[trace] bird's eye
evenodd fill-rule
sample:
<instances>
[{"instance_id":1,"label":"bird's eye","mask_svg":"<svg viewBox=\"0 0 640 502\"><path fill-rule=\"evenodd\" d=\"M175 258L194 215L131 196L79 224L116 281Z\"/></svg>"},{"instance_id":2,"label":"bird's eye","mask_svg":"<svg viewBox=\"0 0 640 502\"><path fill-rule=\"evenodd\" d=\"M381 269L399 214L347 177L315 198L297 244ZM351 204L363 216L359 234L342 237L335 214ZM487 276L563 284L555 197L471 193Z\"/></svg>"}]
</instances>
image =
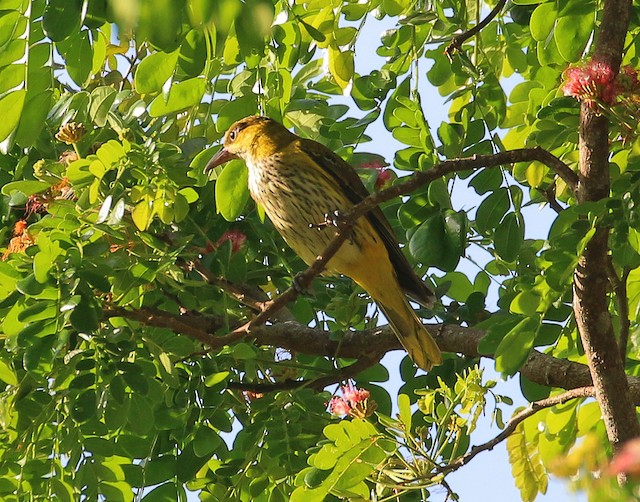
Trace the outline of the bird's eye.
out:
<instances>
[{"instance_id":1,"label":"bird's eye","mask_svg":"<svg viewBox=\"0 0 640 502\"><path fill-rule=\"evenodd\" d=\"M228 137L229 141L235 141L235 140L237 136L237 131L236 129L229 131Z\"/></svg>"}]
</instances>

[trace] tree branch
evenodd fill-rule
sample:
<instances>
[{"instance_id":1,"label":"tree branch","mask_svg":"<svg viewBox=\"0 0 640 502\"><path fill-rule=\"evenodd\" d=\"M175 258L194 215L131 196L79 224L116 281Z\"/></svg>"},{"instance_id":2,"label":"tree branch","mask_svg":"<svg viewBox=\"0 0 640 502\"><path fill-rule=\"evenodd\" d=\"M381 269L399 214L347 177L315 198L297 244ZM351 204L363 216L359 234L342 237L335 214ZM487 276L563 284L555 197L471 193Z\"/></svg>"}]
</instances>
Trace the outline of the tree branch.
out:
<instances>
[{"instance_id":1,"label":"tree branch","mask_svg":"<svg viewBox=\"0 0 640 502\"><path fill-rule=\"evenodd\" d=\"M349 374L337 374L327 375L326 386L353 375L359 367L355 364L372 365L389 351L403 349L390 327L386 326L370 330L346 332L339 341L329 332L290 321L266 326L257 326L250 334L244 333L219 337L211 335L206 331L209 321L206 317L190 318L188 323L179 315L150 309L132 310L116 307L107 307L104 312L105 317L123 317L145 324L169 329L199 341L209 347L220 348L243 339L253 339L257 345L280 347L289 351L318 356L358 359L358 362L344 369ZM592 386L592 379L588 366L532 350L527 360L520 369L520 374L532 382L548 387L567 389ZM482 354L478 352L478 344L485 334L484 330L453 325L426 325L443 352L456 353L472 358L494 358L493 354ZM640 405L640 377L628 376L629 395L635 404ZM311 380L316 389L323 381ZM301 383L287 384L294 387Z\"/></svg>"},{"instance_id":2,"label":"tree branch","mask_svg":"<svg viewBox=\"0 0 640 502\"><path fill-rule=\"evenodd\" d=\"M472 28L458 35L454 36L449 46L444 50L450 61L455 52L460 50L463 43L477 34L495 18L505 6L507 0L499 0L493 10L480 22Z\"/></svg>"},{"instance_id":3,"label":"tree branch","mask_svg":"<svg viewBox=\"0 0 640 502\"><path fill-rule=\"evenodd\" d=\"M611 256L608 256L607 265L607 274L614 294L618 312L619 335L618 340L618 345L623 365L627 357L627 348L630 329L629 310L627 288L627 281L630 271L629 267L625 267L620 278L618 276L612 262Z\"/></svg>"},{"instance_id":4,"label":"tree branch","mask_svg":"<svg viewBox=\"0 0 640 502\"><path fill-rule=\"evenodd\" d=\"M491 440L472 448L469 452L446 465L439 468L437 472L446 474L452 472L469 463L475 456L484 451L492 450L498 444L509 437L516 429L518 425L526 419L543 409L562 404L577 398L594 397L595 391L592 386L573 389L558 395L530 403L528 407L514 414L503 431Z\"/></svg>"},{"instance_id":5,"label":"tree branch","mask_svg":"<svg viewBox=\"0 0 640 502\"><path fill-rule=\"evenodd\" d=\"M299 380L287 379L283 381L268 383L236 382L229 382L228 387L232 389L264 393L282 390L289 390L307 387L320 391L326 387L345 380L354 376L372 366L378 362L385 353L381 353L377 359L361 358L351 365L341 368L330 374L311 380Z\"/></svg>"},{"instance_id":6,"label":"tree branch","mask_svg":"<svg viewBox=\"0 0 640 502\"><path fill-rule=\"evenodd\" d=\"M627 440L640 434L635 408L630 398L627 378L614 333L612 319L608 309L607 287L608 283L607 273L609 249L608 245L609 227L599 227L580 258L574 274L573 301L574 314L591 373L593 382L609 439L614 449ZM583 101L580 112L579 144L580 162L579 182L576 194L579 203L600 200L609 196L610 190L609 157L609 119ZM631 0L606 0L604 4L600 29L596 38L593 59L610 68L614 74L619 71L632 5Z\"/></svg>"},{"instance_id":7,"label":"tree branch","mask_svg":"<svg viewBox=\"0 0 640 502\"><path fill-rule=\"evenodd\" d=\"M139 322L145 325L169 329L173 331L197 340L207 345L215 342L219 338L209 334L223 326L218 319L208 316L190 317L171 313L150 307L146 307L139 309L128 309L114 305L108 305L103 308L103 318L121 317Z\"/></svg>"}]
</instances>

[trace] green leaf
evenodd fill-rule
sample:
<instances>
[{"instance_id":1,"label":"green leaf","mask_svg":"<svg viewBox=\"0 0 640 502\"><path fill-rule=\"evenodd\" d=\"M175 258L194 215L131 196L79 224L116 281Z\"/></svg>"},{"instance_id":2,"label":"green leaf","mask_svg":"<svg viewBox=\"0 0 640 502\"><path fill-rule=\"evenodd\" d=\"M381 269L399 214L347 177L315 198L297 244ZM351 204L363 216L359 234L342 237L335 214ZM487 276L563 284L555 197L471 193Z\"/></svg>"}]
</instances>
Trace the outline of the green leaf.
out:
<instances>
[{"instance_id":1,"label":"green leaf","mask_svg":"<svg viewBox=\"0 0 640 502\"><path fill-rule=\"evenodd\" d=\"M67 38L79 29L82 20L83 0L47 0L43 16L42 26L46 35L55 42L59 42Z\"/></svg>"},{"instance_id":2,"label":"green leaf","mask_svg":"<svg viewBox=\"0 0 640 502\"><path fill-rule=\"evenodd\" d=\"M240 161L231 161L223 169L215 183L215 195L217 212L223 216L228 221L235 221L244 208L249 197L248 182L248 171L245 164Z\"/></svg>"},{"instance_id":3,"label":"green leaf","mask_svg":"<svg viewBox=\"0 0 640 502\"><path fill-rule=\"evenodd\" d=\"M311 25L305 22L304 20L300 19L301 24L312 38L316 41L321 43L326 41L326 38L324 34L315 28Z\"/></svg>"},{"instance_id":4,"label":"green leaf","mask_svg":"<svg viewBox=\"0 0 640 502\"><path fill-rule=\"evenodd\" d=\"M499 188L482 201L476 212L475 224L480 232L485 233L497 227L511 205L508 192L506 188Z\"/></svg>"},{"instance_id":5,"label":"green leaf","mask_svg":"<svg viewBox=\"0 0 640 502\"><path fill-rule=\"evenodd\" d=\"M467 222L465 213L445 210L442 215L437 214L427 219L413 234L409 243L409 248L412 255L421 262L448 271L455 269L463 253L466 244Z\"/></svg>"},{"instance_id":6,"label":"green leaf","mask_svg":"<svg viewBox=\"0 0 640 502\"><path fill-rule=\"evenodd\" d=\"M207 376L205 380L205 387L212 387L218 384L227 380L230 375L230 371L223 371L221 372L213 373Z\"/></svg>"},{"instance_id":7,"label":"green leaf","mask_svg":"<svg viewBox=\"0 0 640 502\"><path fill-rule=\"evenodd\" d=\"M513 212L507 214L495 231L494 238L495 249L498 255L507 262L511 262L515 261L524 241L524 228L521 216Z\"/></svg>"},{"instance_id":8,"label":"green leaf","mask_svg":"<svg viewBox=\"0 0 640 502\"><path fill-rule=\"evenodd\" d=\"M412 415L410 405L410 401L409 397L405 394L398 394L398 402L399 416L400 420L404 425L406 433L410 433L411 429Z\"/></svg>"},{"instance_id":9,"label":"green leaf","mask_svg":"<svg viewBox=\"0 0 640 502\"><path fill-rule=\"evenodd\" d=\"M512 376L525 362L533 346L536 334L540 324L540 319L537 317L530 317L522 320L512 329L507 333L498 346L495 353L496 370L506 375Z\"/></svg>"},{"instance_id":10,"label":"green leaf","mask_svg":"<svg viewBox=\"0 0 640 502\"><path fill-rule=\"evenodd\" d=\"M573 63L579 61L582 57L587 44L592 36L593 30L595 26L595 14L596 10L592 2L584 2L585 14L569 15L559 18L554 31L554 35L558 51L565 61Z\"/></svg>"},{"instance_id":11,"label":"green leaf","mask_svg":"<svg viewBox=\"0 0 640 502\"><path fill-rule=\"evenodd\" d=\"M0 142L6 140L14 131L18 125L26 98L26 91L22 89L11 92L0 99L0 116L2 117L2 121L0 121Z\"/></svg>"},{"instance_id":12,"label":"green leaf","mask_svg":"<svg viewBox=\"0 0 640 502\"><path fill-rule=\"evenodd\" d=\"M0 379L9 385L15 386L18 385L18 380L16 375L12 367L8 363L1 359L0 360Z\"/></svg>"},{"instance_id":13,"label":"green leaf","mask_svg":"<svg viewBox=\"0 0 640 502\"><path fill-rule=\"evenodd\" d=\"M30 274L23 279L17 282L16 289L21 293L26 296L38 296L45 290L45 285L37 281L34 274Z\"/></svg>"},{"instance_id":14,"label":"green leaf","mask_svg":"<svg viewBox=\"0 0 640 502\"><path fill-rule=\"evenodd\" d=\"M538 452L538 443L537 438L527 437L523 423L520 423L512 434L507 439L507 449L509 456L509 461L512 467L512 472L516 485L520 491L521 499L525 502L533 502L538 494L546 492L548 480L546 469Z\"/></svg>"},{"instance_id":15,"label":"green leaf","mask_svg":"<svg viewBox=\"0 0 640 502\"><path fill-rule=\"evenodd\" d=\"M552 30L557 19L556 2L548 2L538 5L531 15L530 24L530 28L533 39L540 42L545 42Z\"/></svg>"},{"instance_id":16,"label":"green leaf","mask_svg":"<svg viewBox=\"0 0 640 502\"><path fill-rule=\"evenodd\" d=\"M222 442L222 440L218 434L212 429L205 426L200 426L195 435L193 443L194 454L199 457L205 457L214 452Z\"/></svg>"},{"instance_id":17,"label":"green leaf","mask_svg":"<svg viewBox=\"0 0 640 502\"><path fill-rule=\"evenodd\" d=\"M65 61L66 70L74 82L79 86L83 86L90 76L93 62L93 49L89 37L89 32L82 31L77 33L57 44L57 46Z\"/></svg>"},{"instance_id":18,"label":"green leaf","mask_svg":"<svg viewBox=\"0 0 640 502\"><path fill-rule=\"evenodd\" d=\"M104 127L107 121L108 114L115 100L117 94L116 90L108 86L100 86L93 90L91 94L91 102L89 112L91 118L97 127Z\"/></svg>"},{"instance_id":19,"label":"green leaf","mask_svg":"<svg viewBox=\"0 0 640 502\"><path fill-rule=\"evenodd\" d=\"M202 73L206 60L207 50L205 37L203 31L194 29L187 33L181 45L179 53L179 66L189 77L194 77Z\"/></svg>"},{"instance_id":20,"label":"green leaf","mask_svg":"<svg viewBox=\"0 0 640 502\"><path fill-rule=\"evenodd\" d=\"M50 183L36 180L22 180L8 183L3 186L1 191L2 195L11 196L16 192L20 192L26 196L29 196L33 194L42 192L51 186Z\"/></svg>"},{"instance_id":21,"label":"green leaf","mask_svg":"<svg viewBox=\"0 0 640 502\"><path fill-rule=\"evenodd\" d=\"M100 322L101 312L99 312L95 305L83 300L75 307L70 316L70 320L73 326L79 331L87 333L92 333L98 329Z\"/></svg>"},{"instance_id":22,"label":"green leaf","mask_svg":"<svg viewBox=\"0 0 640 502\"><path fill-rule=\"evenodd\" d=\"M337 48L330 47L328 54L329 71L336 81L336 82L343 90L347 88L353 77L355 69L354 62L354 53L350 50L343 51Z\"/></svg>"},{"instance_id":23,"label":"green leaf","mask_svg":"<svg viewBox=\"0 0 640 502\"><path fill-rule=\"evenodd\" d=\"M541 297L535 290L527 290L519 293L512 301L510 305L510 311L516 314L521 314L527 316L531 316L535 315L541 302Z\"/></svg>"},{"instance_id":24,"label":"green leaf","mask_svg":"<svg viewBox=\"0 0 640 502\"><path fill-rule=\"evenodd\" d=\"M54 258L52 254L48 252L40 251L34 256L33 261L33 270L35 279L39 282L43 284L47 282L48 278L49 272L53 264L53 260Z\"/></svg>"},{"instance_id":25,"label":"green leaf","mask_svg":"<svg viewBox=\"0 0 640 502\"><path fill-rule=\"evenodd\" d=\"M630 271L627 283L627 292L629 299L629 317L631 321L637 320L640 316L640 268Z\"/></svg>"},{"instance_id":26,"label":"green leaf","mask_svg":"<svg viewBox=\"0 0 640 502\"><path fill-rule=\"evenodd\" d=\"M17 38L24 33L27 25L25 17L13 7L6 6L9 8L3 7L0 11L0 47L6 49L6 44L11 42L11 40ZM13 62L19 59L19 57L15 57L9 62Z\"/></svg>"},{"instance_id":27,"label":"green leaf","mask_svg":"<svg viewBox=\"0 0 640 502\"><path fill-rule=\"evenodd\" d=\"M193 78L172 85L169 91L168 100L162 95L156 96L149 106L149 114L153 117L158 117L174 113L199 104L205 92L207 81L203 78Z\"/></svg>"},{"instance_id":28,"label":"green leaf","mask_svg":"<svg viewBox=\"0 0 640 502\"><path fill-rule=\"evenodd\" d=\"M436 283L440 286L445 287L447 284L446 295L449 297L461 303L465 302L470 294L474 291L474 287L467 275L456 271L449 272L442 277L436 279Z\"/></svg>"},{"instance_id":29,"label":"green leaf","mask_svg":"<svg viewBox=\"0 0 640 502\"><path fill-rule=\"evenodd\" d=\"M16 132L15 140L17 144L24 148L27 148L33 145L43 128L52 102L53 91L48 89L33 95L30 90L27 94L26 100Z\"/></svg>"},{"instance_id":30,"label":"green leaf","mask_svg":"<svg viewBox=\"0 0 640 502\"><path fill-rule=\"evenodd\" d=\"M136 90L139 94L144 94L160 92L167 81L173 76L179 55L179 51L174 51L170 53L158 52L151 54L142 60L136 71L134 82Z\"/></svg>"},{"instance_id":31,"label":"green leaf","mask_svg":"<svg viewBox=\"0 0 640 502\"><path fill-rule=\"evenodd\" d=\"M136 226L140 230L146 230L151 222L152 216L153 215L152 211L153 205L151 200L145 199L137 204L133 210L131 214L133 220Z\"/></svg>"}]
</instances>

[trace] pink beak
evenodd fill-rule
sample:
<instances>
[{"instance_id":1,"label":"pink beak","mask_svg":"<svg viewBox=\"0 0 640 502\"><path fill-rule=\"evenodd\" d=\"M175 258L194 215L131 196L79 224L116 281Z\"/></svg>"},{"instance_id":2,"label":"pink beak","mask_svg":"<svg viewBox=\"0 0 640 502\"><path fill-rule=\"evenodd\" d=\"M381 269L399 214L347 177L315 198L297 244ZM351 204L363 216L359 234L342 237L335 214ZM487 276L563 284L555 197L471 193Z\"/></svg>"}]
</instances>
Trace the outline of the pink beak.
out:
<instances>
[{"instance_id":1,"label":"pink beak","mask_svg":"<svg viewBox=\"0 0 640 502\"><path fill-rule=\"evenodd\" d=\"M223 147L216 153L208 163L204 169L204 173L208 173L215 168L233 159L239 158L238 156L230 152Z\"/></svg>"}]
</instances>

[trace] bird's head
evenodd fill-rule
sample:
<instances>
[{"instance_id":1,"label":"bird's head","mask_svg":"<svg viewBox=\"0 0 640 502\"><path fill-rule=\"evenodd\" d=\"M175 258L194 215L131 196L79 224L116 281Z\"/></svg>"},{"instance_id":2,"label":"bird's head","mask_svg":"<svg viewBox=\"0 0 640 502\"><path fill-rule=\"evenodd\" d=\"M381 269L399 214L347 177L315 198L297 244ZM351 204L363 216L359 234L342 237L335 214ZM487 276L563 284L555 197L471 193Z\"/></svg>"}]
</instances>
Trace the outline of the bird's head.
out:
<instances>
[{"instance_id":1,"label":"bird's head","mask_svg":"<svg viewBox=\"0 0 640 502\"><path fill-rule=\"evenodd\" d=\"M270 155L292 140L295 136L279 123L267 117L251 116L242 119L231 125L225 134L222 148L214 155L205 168L205 172L209 172L216 167L234 159L240 158L248 162L261 156Z\"/></svg>"}]
</instances>

